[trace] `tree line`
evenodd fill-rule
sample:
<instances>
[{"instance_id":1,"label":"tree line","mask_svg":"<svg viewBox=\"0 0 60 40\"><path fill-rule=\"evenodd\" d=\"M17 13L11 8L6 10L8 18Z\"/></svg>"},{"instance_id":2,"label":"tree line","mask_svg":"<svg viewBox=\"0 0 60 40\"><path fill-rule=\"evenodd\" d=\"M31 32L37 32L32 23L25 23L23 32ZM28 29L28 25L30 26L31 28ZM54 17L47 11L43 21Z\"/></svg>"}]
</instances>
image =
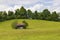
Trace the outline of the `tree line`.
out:
<instances>
[{"instance_id":1,"label":"tree line","mask_svg":"<svg viewBox=\"0 0 60 40\"><path fill-rule=\"evenodd\" d=\"M48 9L44 9L42 12L38 12L37 10L34 12L33 13L30 9L26 10L23 6L19 9L16 9L15 12L11 11L8 11L8 13L5 11L0 11L0 22L7 20L16 19L34 19L43 20L56 21L60 21L60 17L56 11L55 11L51 13Z\"/></svg>"}]
</instances>

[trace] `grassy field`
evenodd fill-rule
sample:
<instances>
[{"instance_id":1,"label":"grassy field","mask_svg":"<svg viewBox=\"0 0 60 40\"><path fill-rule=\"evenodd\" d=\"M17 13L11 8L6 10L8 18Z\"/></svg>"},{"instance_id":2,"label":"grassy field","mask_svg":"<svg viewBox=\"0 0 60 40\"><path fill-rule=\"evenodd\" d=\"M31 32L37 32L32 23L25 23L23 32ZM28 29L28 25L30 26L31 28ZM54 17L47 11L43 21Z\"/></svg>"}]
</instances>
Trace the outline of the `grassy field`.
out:
<instances>
[{"instance_id":1,"label":"grassy field","mask_svg":"<svg viewBox=\"0 0 60 40\"><path fill-rule=\"evenodd\" d=\"M3 22L0 22L0 40L60 40L60 22L53 22L49 21L37 20L31 20L25 19L28 23L29 24L28 29L12 29L11 25L13 21L14 23L15 20L11 20ZM24 20L22 19L20 20L19 18L17 21L20 23Z\"/></svg>"}]
</instances>

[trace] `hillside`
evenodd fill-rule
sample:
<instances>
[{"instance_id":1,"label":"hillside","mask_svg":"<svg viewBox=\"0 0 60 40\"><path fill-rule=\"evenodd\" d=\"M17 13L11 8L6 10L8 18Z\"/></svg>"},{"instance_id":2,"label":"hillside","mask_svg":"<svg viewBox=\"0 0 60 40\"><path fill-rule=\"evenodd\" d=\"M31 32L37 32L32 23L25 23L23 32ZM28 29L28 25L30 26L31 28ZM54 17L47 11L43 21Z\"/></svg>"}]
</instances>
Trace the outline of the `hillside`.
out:
<instances>
[{"instance_id":1,"label":"hillside","mask_svg":"<svg viewBox=\"0 0 60 40\"><path fill-rule=\"evenodd\" d=\"M23 19L27 21L29 25L28 28L29 29L12 29L11 25L15 20L10 20L2 22L0 22L0 40L60 40L60 22L54 22L50 21L38 20L33 20ZM18 19L17 21L20 23L24 20L22 19Z\"/></svg>"}]
</instances>

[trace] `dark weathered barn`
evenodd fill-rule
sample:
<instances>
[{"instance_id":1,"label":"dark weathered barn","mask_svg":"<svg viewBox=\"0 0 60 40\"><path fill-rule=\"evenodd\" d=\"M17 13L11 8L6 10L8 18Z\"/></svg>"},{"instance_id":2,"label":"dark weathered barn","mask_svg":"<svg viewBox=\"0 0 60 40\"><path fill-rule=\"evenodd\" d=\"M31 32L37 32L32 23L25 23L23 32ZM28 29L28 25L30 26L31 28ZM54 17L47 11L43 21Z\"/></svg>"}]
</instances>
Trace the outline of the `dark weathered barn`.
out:
<instances>
[{"instance_id":1,"label":"dark weathered barn","mask_svg":"<svg viewBox=\"0 0 60 40\"><path fill-rule=\"evenodd\" d=\"M16 29L24 29L25 25L26 24L17 24L16 27Z\"/></svg>"}]
</instances>

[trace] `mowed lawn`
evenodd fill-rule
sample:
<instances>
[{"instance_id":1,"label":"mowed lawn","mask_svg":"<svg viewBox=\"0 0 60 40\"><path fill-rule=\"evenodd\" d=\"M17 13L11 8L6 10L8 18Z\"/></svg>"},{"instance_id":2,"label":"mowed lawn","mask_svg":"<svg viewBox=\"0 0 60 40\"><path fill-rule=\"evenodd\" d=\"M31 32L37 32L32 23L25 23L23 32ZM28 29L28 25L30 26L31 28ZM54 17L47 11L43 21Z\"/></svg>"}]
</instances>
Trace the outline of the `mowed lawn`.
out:
<instances>
[{"instance_id":1,"label":"mowed lawn","mask_svg":"<svg viewBox=\"0 0 60 40\"><path fill-rule=\"evenodd\" d=\"M26 23L27 21L29 25L27 29L12 29L12 28L11 24L16 20L11 20L3 22L0 22L0 40L60 40L60 22L56 22L48 21L39 20L35 20L23 19L26 20ZM19 19L17 20L19 24L20 23L24 20L22 19Z\"/></svg>"}]
</instances>

